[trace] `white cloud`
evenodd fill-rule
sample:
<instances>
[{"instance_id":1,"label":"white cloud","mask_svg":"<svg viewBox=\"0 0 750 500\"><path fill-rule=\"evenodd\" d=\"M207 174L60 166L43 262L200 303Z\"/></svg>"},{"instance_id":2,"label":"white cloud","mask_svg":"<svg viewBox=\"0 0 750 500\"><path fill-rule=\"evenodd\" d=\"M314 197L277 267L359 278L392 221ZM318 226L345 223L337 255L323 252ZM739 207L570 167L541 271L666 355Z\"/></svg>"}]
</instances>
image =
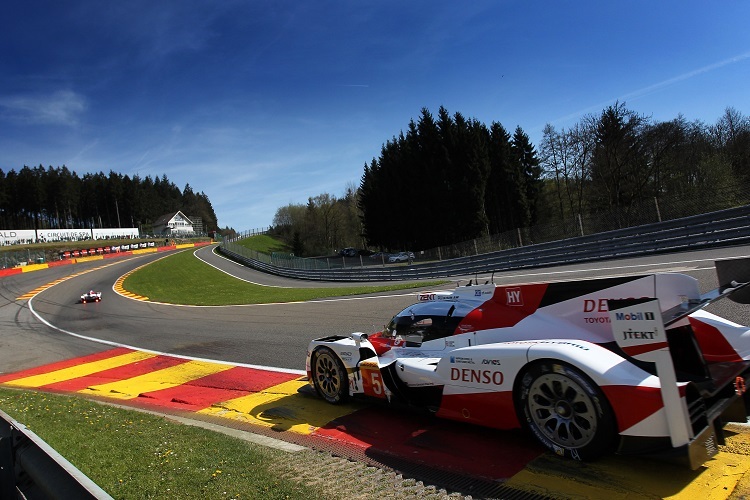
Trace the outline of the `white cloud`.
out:
<instances>
[{"instance_id":1,"label":"white cloud","mask_svg":"<svg viewBox=\"0 0 750 500\"><path fill-rule=\"evenodd\" d=\"M77 124L80 116L87 108L87 101L82 95L70 90L61 90L52 94L46 95L20 95L0 97L0 110L2 110L2 116L14 121L36 125L41 124L66 125L73 126Z\"/></svg>"}]
</instances>

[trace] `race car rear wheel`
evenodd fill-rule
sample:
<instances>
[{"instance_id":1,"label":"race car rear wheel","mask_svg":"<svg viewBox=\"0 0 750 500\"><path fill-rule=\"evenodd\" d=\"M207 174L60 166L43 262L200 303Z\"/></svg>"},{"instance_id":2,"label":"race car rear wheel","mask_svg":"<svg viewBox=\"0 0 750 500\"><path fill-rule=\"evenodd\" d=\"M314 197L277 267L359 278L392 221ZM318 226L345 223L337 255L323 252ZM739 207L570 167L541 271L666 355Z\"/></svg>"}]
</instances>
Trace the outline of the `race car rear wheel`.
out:
<instances>
[{"instance_id":1,"label":"race car rear wheel","mask_svg":"<svg viewBox=\"0 0 750 500\"><path fill-rule=\"evenodd\" d=\"M314 386L319 395L328 402L332 404L338 404L346 401L349 397L349 382L347 373L343 364L336 354L329 348L325 347L321 347L314 352L312 358L312 377Z\"/></svg>"},{"instance_id":2,"label":"race car rear wheel","mask_svg":"<svg viewBox=\"0 0 750 500\"><path fill-rule=\"evenodd\" d=\"M533 364L525 370L520 379L516 394L519 418L537 439L546 447L558 455L581 460L592 460L610 449L614 441L616 430L614 414L602 391L585 375L568 364L556 361L545 361Z\"/></svg>"}]
</instances>

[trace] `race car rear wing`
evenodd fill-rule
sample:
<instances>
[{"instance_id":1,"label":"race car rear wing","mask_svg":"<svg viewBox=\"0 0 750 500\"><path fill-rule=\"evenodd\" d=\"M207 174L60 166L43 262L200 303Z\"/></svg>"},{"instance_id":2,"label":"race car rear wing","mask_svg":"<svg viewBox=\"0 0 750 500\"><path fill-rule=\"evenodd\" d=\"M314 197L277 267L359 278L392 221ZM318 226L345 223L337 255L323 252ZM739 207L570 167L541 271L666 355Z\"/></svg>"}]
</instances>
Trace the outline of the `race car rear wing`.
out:
<instances>
[{"instance_id":1,"label":"race car rear wing","mask_svg":"<svg viewBox=\"0 0 750 500\"><path fill-rule=\"evenodd\" d=\"M691 300L665 311L661 311L658 298L624 299L608 300L608 310L615 340L622 351L638 360L654 363L660 383L660 389L669 428L670 437L673 448L686 447L690 465L694 469L717 453L717 440L715 427L711 424L695 435L691 429L690 416L683 405L669 348L666 332L666 327L720 299L727 297L736 302L746 304L750 302L750 258L719 261L715 263L720 286L716 289L701 295L699 300Z\"/></svg>"},{"instance_id":2,"label":"race car rear wing","mask_svg":"<svg viewBox=\"0 0 750 500\"><path fill-rule=\"evenodd\" d=\"M743 304L750 304L750 258L740 258L714 261L720 287L700 295L700 300L691 300L662 312L662 317L665 328L712 303L724 298L728 298L735 302Z\"/></svg>"}]
</instances>

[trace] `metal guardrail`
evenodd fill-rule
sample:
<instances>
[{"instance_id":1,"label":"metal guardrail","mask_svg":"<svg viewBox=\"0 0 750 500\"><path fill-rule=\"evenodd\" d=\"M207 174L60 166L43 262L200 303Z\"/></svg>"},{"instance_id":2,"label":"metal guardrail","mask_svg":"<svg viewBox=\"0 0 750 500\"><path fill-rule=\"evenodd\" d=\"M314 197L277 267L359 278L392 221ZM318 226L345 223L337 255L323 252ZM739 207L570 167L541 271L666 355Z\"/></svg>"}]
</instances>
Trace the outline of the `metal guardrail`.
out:
<instances>
[{"instance_id":1,"label":"metal guardrail","mask_svg":"<svg viewBox=\"0 0 750 500\"><path fill-rule=\"evenodd\" d=\"M298 279L328 281L376 281L438 279L461 275L474 274L618 258L622 258L733 245L750 244L750 204L737 208L574 238L447 260L408 265L392 264L385 266L361 266L344 269L294 269L277 266L248 256L245 248L235 243L222 243L219 248L222 253L248 266L267 273Z\"/></svg>"},{"instance_id":2,"label":"metal guardrail","mask_svg":"<svg viewBox=\"0 0 750 500\"><path fill-rule=\"evenodd\" d=\"M113 498L104 491L34 433L0 410L0 500L33 499L110 499Z\"/></svg>"}]
</instances>

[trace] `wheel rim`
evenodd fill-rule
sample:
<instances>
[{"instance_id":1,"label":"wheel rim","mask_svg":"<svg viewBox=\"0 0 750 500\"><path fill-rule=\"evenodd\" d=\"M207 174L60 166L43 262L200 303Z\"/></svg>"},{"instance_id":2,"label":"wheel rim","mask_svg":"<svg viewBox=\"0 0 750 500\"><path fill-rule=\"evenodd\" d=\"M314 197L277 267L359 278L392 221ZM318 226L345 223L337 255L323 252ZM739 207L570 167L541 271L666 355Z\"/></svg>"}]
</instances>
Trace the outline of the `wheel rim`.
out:
<instances>
[{"instance_id":1,"label":"wheel rim","mask_svg":"<svg viewBox=\"0 0 750 500\"><path fill-rule=\"evenodd\" d=\"M529 388L528 406L533 424L549 439L560 446L576 448L584 446L594 438L597 430L597 411L591 396L576 382L566 376L558 374L547 374L536 379Z\"/></svg>"},{"instance_id":2,"label":"wheel rim","mask_svg":"<svg viewBox=\"0 0 750 500\"><path fill-rule=\"evenodd\" d=\"M335 358L327 352L322 352L316 357L315 366L315 374L317 386L326 398L334 399L340 395L343 385L343 374Z\"/></svg>"}]
</instances>

